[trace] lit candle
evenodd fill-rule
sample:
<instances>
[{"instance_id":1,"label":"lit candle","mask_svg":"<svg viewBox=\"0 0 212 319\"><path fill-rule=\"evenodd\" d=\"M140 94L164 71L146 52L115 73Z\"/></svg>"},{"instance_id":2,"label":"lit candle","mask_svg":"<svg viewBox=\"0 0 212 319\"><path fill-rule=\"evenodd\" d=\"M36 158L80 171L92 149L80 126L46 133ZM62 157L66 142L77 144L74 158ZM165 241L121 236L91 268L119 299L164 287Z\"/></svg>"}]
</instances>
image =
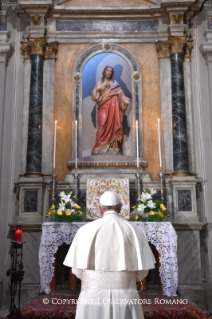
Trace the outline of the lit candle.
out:
<instances>
[{"instance_id":1,"label":"lit candle","mask_svg":"<svg viewBox=\"0 0 212 319\"><path fill-rule=\"evenodd\" d=\"M56 135L57 123L57 119L55 122L54 138L54 148L53 163L53 170L55 170L56 155Z\"/></svg>"},{"instance_id":2,"label":"lit candle","mask_svg":"<svg viewBox=\"0 0 212 319\"><path fill-rule=\"evenodd\" d=\"M138 134L138 122L136 119L136 139L137 153L137 167L139 170L139 149Z\"/></svg>"},{"instance_id":3,"label":"lit candle","mask_svg":"<svg viewBox=\"0 0 212 319\"><path fill-rule=\"evenodd\" d=\"M77 171L77 119L75 122L75 147L76 153L75 164L75 168Z\"/></svg>"},{"instance_id":4,"label":"lit candle","mask_svg":"<svg viewBox=\"0 0 212 319\"><path fill-rule=\"evenodd\" d=\"M159 157L160 169L162 169L162 165L161 150L160 135L160 120L158 117L158 137L159 151Z\"/></svg>"},{"instance_id":5,"label":"lit candle","mask_svg":"<svg viewBox=\"0 0 212 319\"><path fill-rule=\"evenodd\" d=\"M15 236L15 241L20 242L22 241L22 226L21 225L17 225L16 227Z\"/></svg>"}]
</instances>

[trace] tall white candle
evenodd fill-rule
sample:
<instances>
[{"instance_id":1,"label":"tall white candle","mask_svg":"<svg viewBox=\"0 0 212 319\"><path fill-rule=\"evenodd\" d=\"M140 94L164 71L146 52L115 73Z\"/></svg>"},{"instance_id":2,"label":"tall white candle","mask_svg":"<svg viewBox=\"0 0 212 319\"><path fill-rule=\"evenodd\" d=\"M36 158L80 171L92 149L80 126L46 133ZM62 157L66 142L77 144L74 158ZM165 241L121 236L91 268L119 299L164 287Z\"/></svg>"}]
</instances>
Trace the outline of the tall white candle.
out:
<instances>
[{"instance_id":1,"label":"tall white candle","mask_svg":"<svg viewBox=\"0 0 212 319\"><path fill-rule=\"evenodd\" d=\"M77 169L77 119L75 122L75 150L76 154L75 163L75 169Z\"/></svg>"},{"instance_id":2,"label":"tall white candle","mask_svg":"<svg viewBox=\"0 0 212 319\"><path fill-rule=\"evenodd\" d=\"M139 168L139 148L138 133L138 122L136 119L136 139L137 153L137 168Z\"/></svg>"},{"instance_id":3,"label":"tall white candle","mask_svg":"<svg viewBox=\"0 0 212 319\"><path fill-rule=\"evenodd\" d=\"M162 167L162 163L161 152L161 148L160 133L160 120L158 117L158 137L159 151L159 156L160 170Z\"/></svg>"},{"instance_id":4,"label":"tall white candle","mask_svg":"<svg viewBox=\"0 0 212 319\"><path fill-rule=\"evenodd\" d=\"M56 138L57 124L57 120L55 121L54 134L54 146L53 161L53 171L55 169L56 155Z\"/></svg>"}]
</instances>

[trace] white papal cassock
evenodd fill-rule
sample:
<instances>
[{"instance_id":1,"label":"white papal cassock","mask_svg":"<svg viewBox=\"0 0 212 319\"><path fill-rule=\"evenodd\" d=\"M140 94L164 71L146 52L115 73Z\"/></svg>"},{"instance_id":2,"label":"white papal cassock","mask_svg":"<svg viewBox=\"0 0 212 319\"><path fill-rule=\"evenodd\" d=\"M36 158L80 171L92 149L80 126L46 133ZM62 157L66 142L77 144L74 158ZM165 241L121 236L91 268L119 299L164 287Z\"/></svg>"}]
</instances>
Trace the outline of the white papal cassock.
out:
<instances>
[{"instance_id":1,"label":"white papal cassock","mask_svg":"<svg viewBox=\"0 0 212 319\"><path fill-rule=\"evenodd\" d=\"M109 211L104 214L102 218L85 225L79 229L73 241L63 264L72 268L72 272L82 280L81 291L78 301L76 315L76 319L139 319L143 318L143 313L141 303L136 287L136 282L146 277L148 270L154 268L155 259L149 246L146 236L141 228L128 222L123 219L114 211Z\"/></svg>"}]
</instances>

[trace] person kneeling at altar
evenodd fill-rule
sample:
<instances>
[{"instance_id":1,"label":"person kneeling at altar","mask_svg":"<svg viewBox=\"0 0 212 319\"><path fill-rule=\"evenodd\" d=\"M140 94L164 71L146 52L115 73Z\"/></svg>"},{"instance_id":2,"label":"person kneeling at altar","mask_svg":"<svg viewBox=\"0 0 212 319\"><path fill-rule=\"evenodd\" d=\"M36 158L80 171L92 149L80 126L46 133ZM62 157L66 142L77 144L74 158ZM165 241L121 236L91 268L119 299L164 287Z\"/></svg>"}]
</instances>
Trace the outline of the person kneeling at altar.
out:
<instances>
[{"instance_id":1,"label":"person kneeling at altar","mask_svg":"<svg viewBox=\"0 0 212 319\"><path fill-rule=\"evenodd\" d=\"M82 280L81 287L81 292L77 303L76 319L119 319L140 319L144 318L141 304L136 286L136 282L146 277L149 269L155 268L155 259L150 248L145 234L141 228L119 217L119 215L122 205L119 197L116 193L107 191L100 198L100 204L98 207L103 217L87 224L79 229L71 245L63 264L72 268L72 272Z\"/></svg>"}]
</instances>

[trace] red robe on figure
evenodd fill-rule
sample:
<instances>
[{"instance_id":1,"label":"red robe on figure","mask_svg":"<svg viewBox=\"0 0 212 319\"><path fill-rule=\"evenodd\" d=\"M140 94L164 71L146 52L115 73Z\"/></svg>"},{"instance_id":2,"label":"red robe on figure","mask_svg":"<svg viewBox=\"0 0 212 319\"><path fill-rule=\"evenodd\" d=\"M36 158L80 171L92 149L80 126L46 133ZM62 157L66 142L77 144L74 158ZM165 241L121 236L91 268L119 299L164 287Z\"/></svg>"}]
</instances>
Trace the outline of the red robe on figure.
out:
<instances>
[{"instance_id":1,"label":"red robe on figure","mask_svg":"<svg viewBox=\"0 0 212 319\"><path fill-rule=\"evenodd\" d=\"M122 142L123 136L123 127L122 122L127 106L123 99L125 96L119 84L114 80L112 84L109 89L102 90L100 91L96 91L96 88L105 83L103 82L98 82L96 87L92 92L92 99L97 103L98 107L98 127L96 135L96 142L92 150L93 155L97 154L100 152L106 153L108 151L119 151L118 142Z\"/></svg>"}]
</instances>

